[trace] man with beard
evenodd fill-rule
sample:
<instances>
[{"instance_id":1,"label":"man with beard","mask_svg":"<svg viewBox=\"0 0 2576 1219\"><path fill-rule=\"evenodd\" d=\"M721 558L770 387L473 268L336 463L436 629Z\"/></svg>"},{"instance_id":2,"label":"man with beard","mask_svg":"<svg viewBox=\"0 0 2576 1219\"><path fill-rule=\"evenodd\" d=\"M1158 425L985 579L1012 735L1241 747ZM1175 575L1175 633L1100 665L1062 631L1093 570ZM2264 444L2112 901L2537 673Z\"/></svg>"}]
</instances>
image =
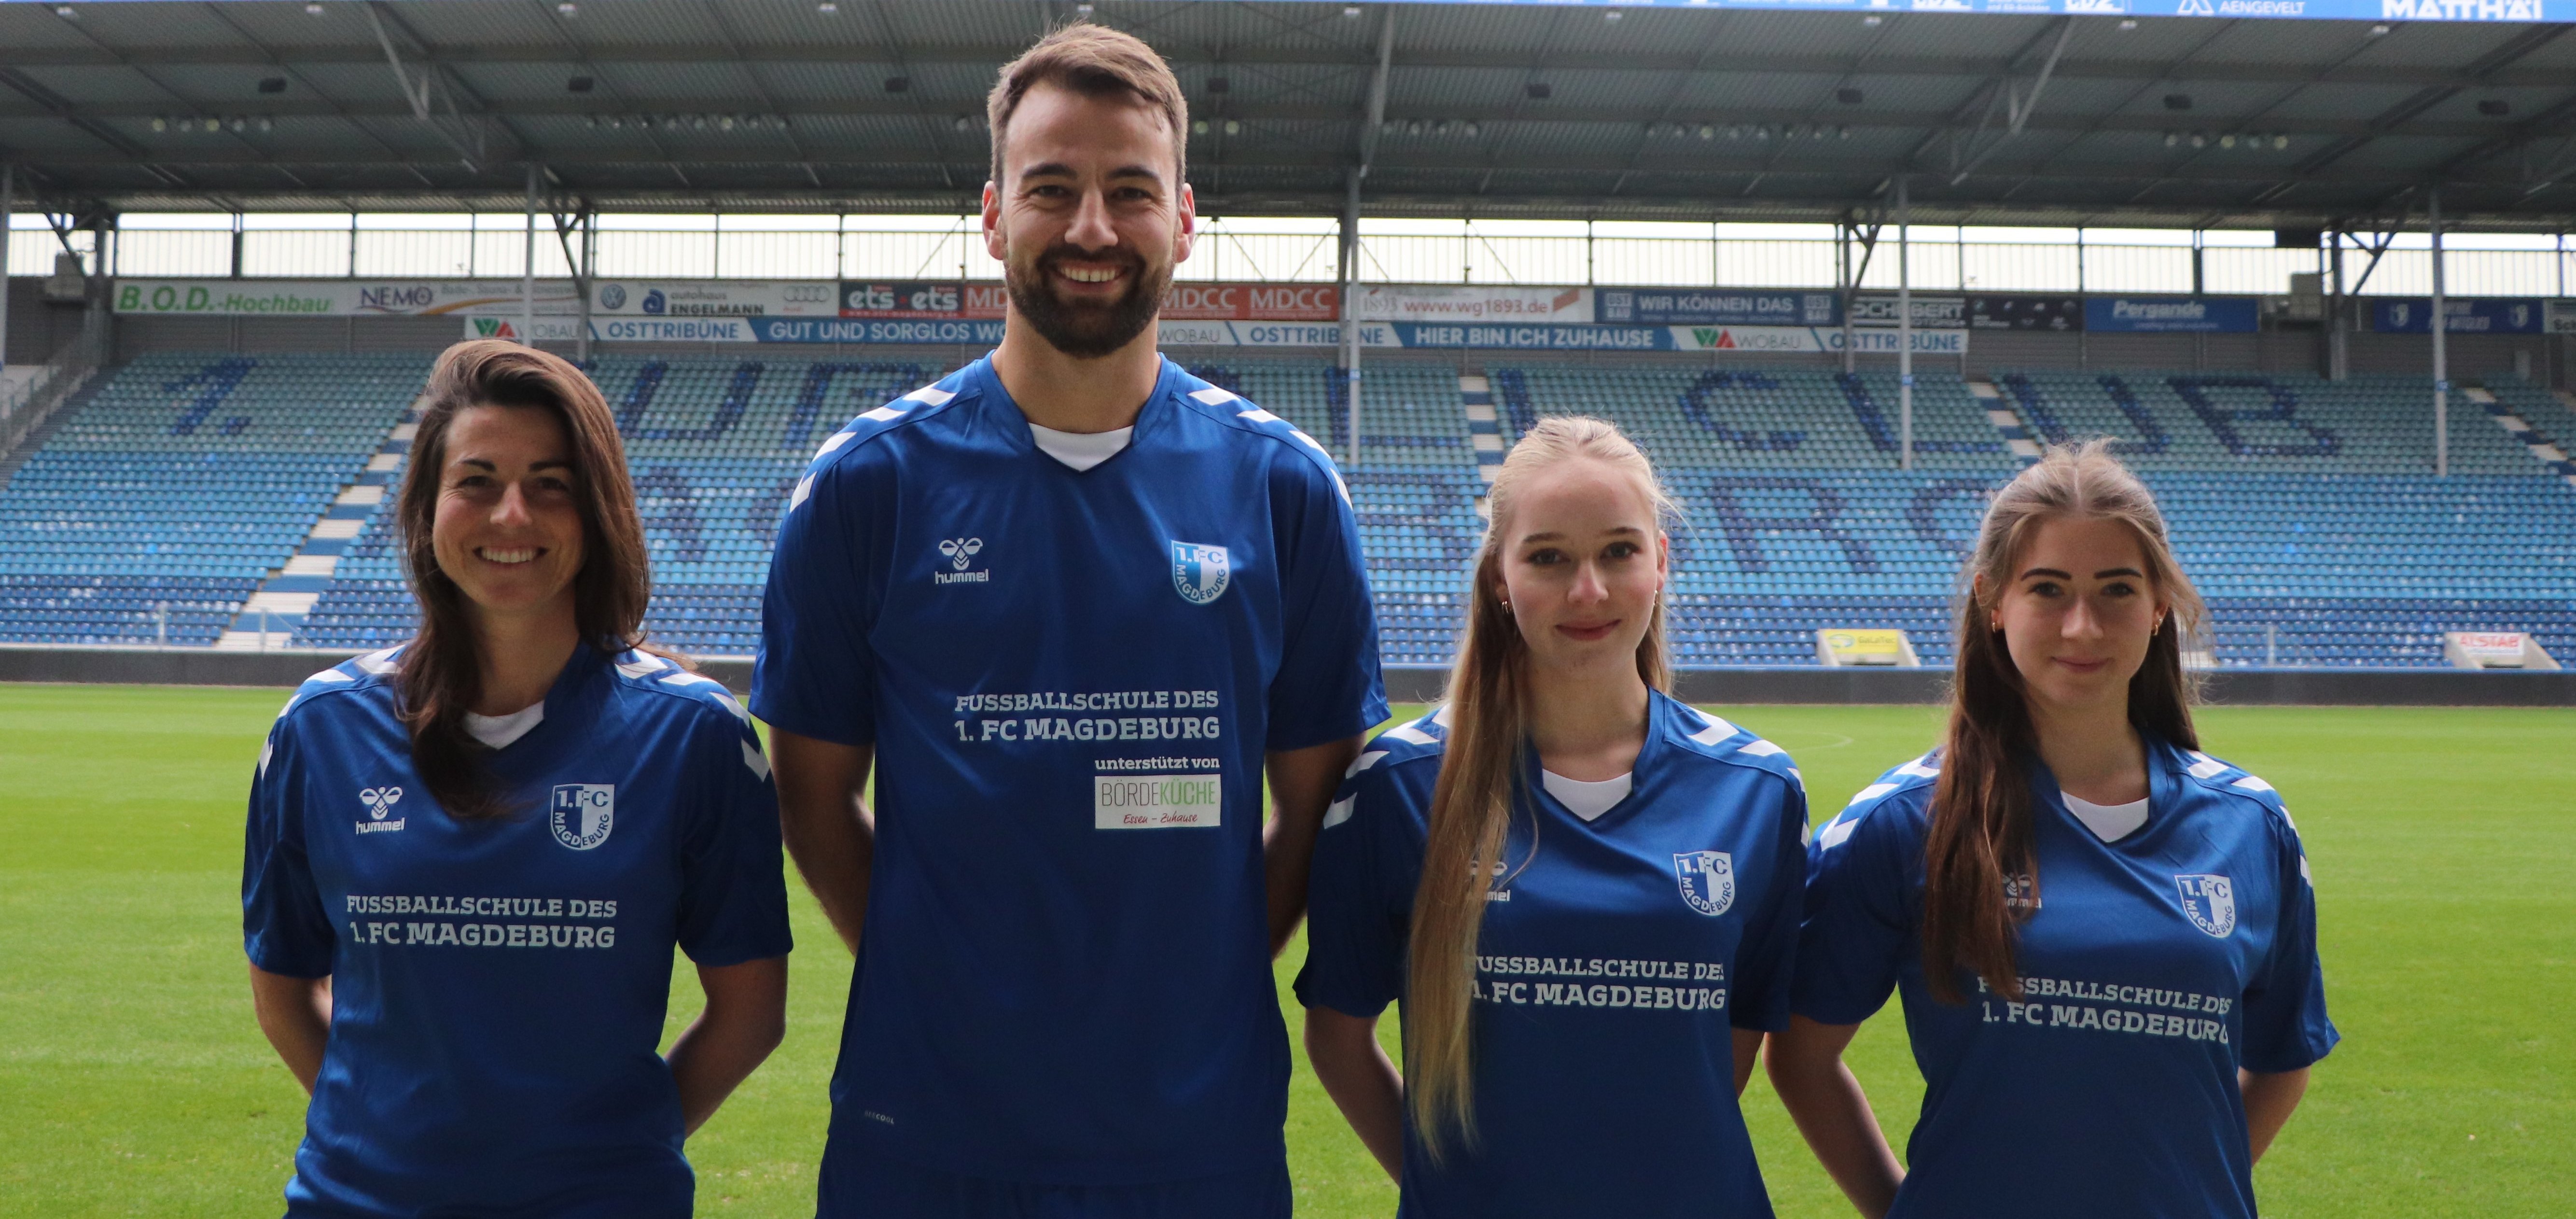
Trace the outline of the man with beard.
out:
<instances>
[{"instance_id":1,"label":"man with beard","mask_svg":"<svg viewBox=\"0 0 2576 1219\"><path fill-rule=\"evenodd\" d=\"M1186 1216L1190 1219L1285 1219L1291 1206L1282 1135L1289 1059L1269 963L1301 918L1311 848L1333 787L1384 710L1372 613L1353 513L1328 455L1301 431L1160 357L1153 323L1174 267L1191 249L1194 203L1183 177L1186 107L1168 66L1138 39L1078 24L1053 33L1003 70L988 102L994 159L982 206L987 248L1005 265L1010 304L1001 347L958 373L862 414L825 442L791 498L770 575L753 708L771 724L786 843L811 890L857 955L819 1187L821 1216ZM1260 796L1266 772L1275 814L1265 828Z\"/></svg>"}]
</instances>

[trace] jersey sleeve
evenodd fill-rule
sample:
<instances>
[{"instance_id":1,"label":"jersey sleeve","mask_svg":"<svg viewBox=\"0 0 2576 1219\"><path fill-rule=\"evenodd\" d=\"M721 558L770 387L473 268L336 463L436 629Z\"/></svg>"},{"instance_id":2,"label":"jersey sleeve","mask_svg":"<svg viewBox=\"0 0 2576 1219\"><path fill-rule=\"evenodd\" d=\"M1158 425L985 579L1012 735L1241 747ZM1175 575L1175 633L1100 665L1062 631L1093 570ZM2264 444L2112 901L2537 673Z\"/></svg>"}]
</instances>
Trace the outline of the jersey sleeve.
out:
<instances>
[{"instance_id":1,"label":"jersey sleeve","mask_svg":"<svg viewBox=\"0 0 2576 1219\"><path fill-rule=\"evenodd\" d=\"M798 485L780 527L763 597L762 642L754 673L752 710L774 727L819 740L854 746L874 743L877 670L868 637L883 588L871 541L890 522L884 475L847 459L819 466Z\"/></svg>"},{"instance_id":2,"label":"jersey sleeve","mask_svg":"<svg viewBox=\"0 0 2576 1219\"><path fill-rule=\"evenodd\" d=\"M1284 636L1279 668L1269 691L1267 750L1300 749L1364 733L1387 717L1374 612L1355 515L1331 472L1294 454L1276 466L1273 495L1280 515L1274 553L1281 554Z\"/></svg>"},{"instance_id":3,"label":"jersey sleeve","mask_svg":"<svg viewBox=\"0 0 2576 1219\"><path fill-rule=\"evenodd\" d=\"M2317 939L2315 904L2309 867L2297 834L2284 813L2276 813L2274 826L2282 859L2278 880L2281 912L2268 959L2243 998L2243 1067L2260 1073L2297 1070L2327 1056L2340 1037L2327 1015Z\"/></svg>"},{"instance_id":4,"label":"jersey sleeve","mask_svg":"<svg viewBox=\"0 0 2576 1219\"><path fill-rule=\"evenodd\" d=\"M1792 987L1792 1011L1825 1025L1856 1025L1877 1012L1895 986L1906 954L1916 949L1909 909L1910 882L1916 854L1903 795L1848 809L1825 827L1809 848L1802 924Z\"/></svg>"},{"instance_id":5,"label":"jersey sleeve","mask_svg":"<svg viewBox=\"0 0 2576 1219\"><path fill-rule=\"evenodd\" d=\"M1804 790L1798 783L1783 780L1787 790L1774 833L1772 875L1774 882L1763 896L1744 932L1736 957L1729 1004L1731 1025L1742 1030L1777 1031L1787 1028L1803 907L1808 813Z\"/></svg>"},{"instance_id":6,"label":"jersey sleeve","mask_svg":"<svg viewBox=\"0 0 2576 1219\"><path fill-rule=\"evenodd\" d=\"M701 798L694 804L683 839L677 941L693 962L703 966L721 966L786 955L793 946L787 918L779 816L768 762L750 723L707 716L695 732L689 752Z\"/></svg>"},{"instance_id":7,"label":"jersey sleeve","mask_svg":"<svg viewBox=\"0 0 2576 1219\"><path fill-rule=\"evenodd\" d=\"M332 974L337 929L325 910L306 855L303 829L302 762L292 722L282 716L272 727L256 770L248 802L242 886L244 943L251 964L268 974L317 979Z\"/></svg>"},{"instance_id":8,"label":"jersey sleeve","mask_svg":"<svg viewBox=\"0 0 2576 1219\"><path fill-rule=\"evenodd\" d=\"M1402 996L1413 901L1418 876L1419 848L1407 842L1419 798L1397 772L1408 767L1361 770L1343 784L1319 836L1310 873L1307 958L1293 986L1302 1007L1327 1007L1351 1016L1373 1017Z\"/></svg>"}]
</instances>

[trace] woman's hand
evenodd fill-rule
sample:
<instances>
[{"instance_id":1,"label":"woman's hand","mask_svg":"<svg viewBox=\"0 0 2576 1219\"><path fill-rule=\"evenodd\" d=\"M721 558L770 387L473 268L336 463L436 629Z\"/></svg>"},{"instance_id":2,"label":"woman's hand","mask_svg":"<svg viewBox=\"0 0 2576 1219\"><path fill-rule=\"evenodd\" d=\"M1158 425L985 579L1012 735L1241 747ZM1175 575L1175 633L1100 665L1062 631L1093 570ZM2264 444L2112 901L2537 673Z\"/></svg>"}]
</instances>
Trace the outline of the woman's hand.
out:
<instances>
[{"instance_id":1,"label":"woman's hand","mask_svg":"<svg viewBox=\"0 0 2576 1219\"><path fill-rule=\"evenodd\" d=\"M1403 1149L1403 1083L1401 1075L1376 1038L1377 1017L1355 1017L1327 1007L1307 1007L1303 1036L1309 1059L1319 1079L1357 1135L1392 1180L1401 1181Z\"/></svg>"},{"instance_id":2,"label":"woman's hand","mask_svg":"<svg viewBox=\"0 0 2576 1219\"><path fill-rule=\"evenodd\" d=\"M1793 1014L1789 1029L1769 1035L1767 1061L1771 1082L1818 1159L1856 1208L1868 1219L1883 1219L1893 1202L1905 1172L1891 1150L1858 1081L1840 1057L1858 1029L1858 1025L1825 1025Z\"/></svg>"},{"instance_id":3,"label":"woman's hand","mask_svg":"<svg viewBox=\"0 0 2576 1219\"><path fill-rule=\"evenodd\" d=\"M270 973L252 965L249 969L257 1021L266 1038L309 1096L313 1090L324 1055L332 1013L331 977L305 978Z\"/></svg>"},{"instance_id":4,"label":"woman's hand","mask_svg":"<svg viewBox=\"0 0 2576 1219\"><path fill-rule=\"evenodd\" d=\"M726 966L699 966L698 973L707 1002L704 1012L676 1039L666 1060L677 1085L687 1132L694 1133L783 1040L788 960L782 956Z\"/></svg>"},{"instance_id":5,"label":"woman's hand","mask_svg":"<svg viewBox=\"0 0 2576 1219\"><path fill-rule=\"evenodd\" d=\"M2250 1150L2254 1160L2259 1161L2299 1104L2309 1082L2309 1067L2274 1073L2240 1070L2238 1079L2248 1127Z\"/></svg>"}]
</instances>

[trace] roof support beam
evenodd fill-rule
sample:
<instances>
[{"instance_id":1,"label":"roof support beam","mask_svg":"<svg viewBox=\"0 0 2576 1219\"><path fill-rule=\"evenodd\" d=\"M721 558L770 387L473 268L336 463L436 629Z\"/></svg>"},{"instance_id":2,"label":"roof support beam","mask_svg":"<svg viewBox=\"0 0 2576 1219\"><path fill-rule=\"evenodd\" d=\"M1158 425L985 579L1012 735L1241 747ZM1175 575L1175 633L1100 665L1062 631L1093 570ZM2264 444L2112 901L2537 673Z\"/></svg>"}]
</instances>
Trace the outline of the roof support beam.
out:
<instances>
[{"instance_id":1,"label":"roof support beam","mask_svg":"<svg viewBox=\"0 0 2576 1219\"><path fill-rule=\"evenodd\" d=\"M437 133L459 155L468 171L481 173L488 156L488 143L480 126L467 123L446 83L443 69L435 64L423 64L419 80L415 83L383 21L379 4L371 1L362 6L401 92L414 117ZM442 103L447 113L444 122L436 111Z\"/></svg>"},{"instance_id":2,"label":"roof support beam","mask_svg":"<svg viewBox=\"0 0 2576 1219\"><path fill-rule=\"evenodd\" d=\"M2057 36L2033 77L2026 96L2009 73L1998 77L1988 91L1988 100L1977 130L1967 141L1972 148L1995 119L1998 102L2002 104L2007 125L2002 133L1987 141L1961 163L1957 158L1961 148L1954 142L1953 174L1949 184L1955 187L1965 182L1972 172L2006 142L2020 135L2031 116L2074 31L2076 18L2071 15L2059 19Z\"/></svg>"}]
</instances>

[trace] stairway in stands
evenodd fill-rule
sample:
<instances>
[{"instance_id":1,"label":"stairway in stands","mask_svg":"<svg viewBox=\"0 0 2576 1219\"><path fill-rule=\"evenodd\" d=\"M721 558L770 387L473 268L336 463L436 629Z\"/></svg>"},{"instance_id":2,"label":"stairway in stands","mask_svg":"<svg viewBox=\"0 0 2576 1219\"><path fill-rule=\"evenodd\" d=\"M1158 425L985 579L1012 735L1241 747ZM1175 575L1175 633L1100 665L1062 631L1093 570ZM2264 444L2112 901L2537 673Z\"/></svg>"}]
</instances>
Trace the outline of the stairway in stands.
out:
<instances>
[{"instance_id":1,"label":"stairway in stands","mask_svg":"<svg viewBox=\"0 0 2576 1219\"><path fill-rule=\"evenodd\" d=\"M213 646L219 650L266 651L288 647L330 582L341 558L368 519L387 500L417 429L421 404L417 399L353 481L341 488L290 559L261 583Z\"/></svg>"}]
</instances>

